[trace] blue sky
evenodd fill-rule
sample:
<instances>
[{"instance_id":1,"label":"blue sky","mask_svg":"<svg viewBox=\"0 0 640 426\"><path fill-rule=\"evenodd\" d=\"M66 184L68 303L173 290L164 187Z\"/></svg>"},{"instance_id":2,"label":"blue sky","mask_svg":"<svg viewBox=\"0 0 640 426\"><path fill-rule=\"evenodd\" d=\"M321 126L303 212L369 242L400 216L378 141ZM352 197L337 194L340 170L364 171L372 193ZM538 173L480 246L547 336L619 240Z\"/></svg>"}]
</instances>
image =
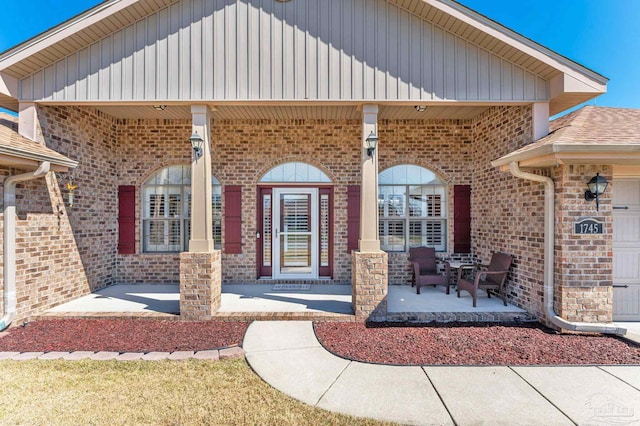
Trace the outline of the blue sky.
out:
<instances>
[{"instance_id":1,"label":"blue sky","mask_svg":"<svg viewBox=\"0 0 640 426\"><path fill-rule=\"evenodd\" d=\"M604 106L629 107L640 108L640 0L458 0L463 4L533 40L609 78L608 93L588 103ZM22 2L6 2L0 15L0 52L5 50L97 4L100 0L29 0L30 8L24 8Z\"/></svg>"}]
</instances>

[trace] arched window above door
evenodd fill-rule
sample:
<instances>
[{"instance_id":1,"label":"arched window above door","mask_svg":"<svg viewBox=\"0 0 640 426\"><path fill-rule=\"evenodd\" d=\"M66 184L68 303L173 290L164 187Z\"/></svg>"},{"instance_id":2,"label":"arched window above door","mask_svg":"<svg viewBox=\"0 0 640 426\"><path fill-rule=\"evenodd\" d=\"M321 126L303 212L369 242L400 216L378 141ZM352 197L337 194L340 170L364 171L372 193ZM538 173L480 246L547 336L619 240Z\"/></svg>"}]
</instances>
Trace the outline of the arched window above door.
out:
<instances>
[{"instance_id":1,"label":"arched window above door","mask_svg":"<svg viewBox=\"0 0 640 426\"><path fill-rule=\"evenodd\" d=\"M312 165L301 162L290 162L276 166L263 175L263 177L258 181L261 183L331 183L331 179L320 169Z\"/></svg>"}]
</instances>

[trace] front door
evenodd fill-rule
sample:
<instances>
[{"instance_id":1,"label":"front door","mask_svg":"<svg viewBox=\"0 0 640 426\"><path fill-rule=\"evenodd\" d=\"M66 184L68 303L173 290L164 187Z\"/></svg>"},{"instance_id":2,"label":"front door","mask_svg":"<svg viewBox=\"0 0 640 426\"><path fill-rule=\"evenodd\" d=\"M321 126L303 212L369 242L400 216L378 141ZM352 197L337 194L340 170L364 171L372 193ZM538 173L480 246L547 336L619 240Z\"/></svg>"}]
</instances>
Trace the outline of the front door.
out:
<instances>
[{"instance_id":1,"label":"front door","mask_svg":"<svg viewBox=\"0 0 640 426\"><path fill-rule=\"evenodd\" d=\"M318 196L318 188L274 188L273 193L273 279L314 279L318 278Z\"/></svg>"},{"instance_id":2,"label":"front door","mask_svg":"<svg viewBox=\"0 0 640 426\"><path fill-rule=\"evenodd\" d=\"M640 321L640 179L620 179L614 181L613 190L613 300L613 319L617 321Z\"/></svg>"}]
</instances>

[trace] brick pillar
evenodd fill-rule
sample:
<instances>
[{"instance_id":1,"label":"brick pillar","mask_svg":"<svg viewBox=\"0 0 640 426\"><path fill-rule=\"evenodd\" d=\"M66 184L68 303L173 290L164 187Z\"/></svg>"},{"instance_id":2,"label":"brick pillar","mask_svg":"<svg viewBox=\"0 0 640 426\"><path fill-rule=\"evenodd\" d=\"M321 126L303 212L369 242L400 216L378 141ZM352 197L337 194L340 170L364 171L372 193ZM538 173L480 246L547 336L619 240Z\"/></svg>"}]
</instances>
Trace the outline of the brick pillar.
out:
<instances>
[{"instance_id":1,"label":"brick pillar","mask_svg":"<svg viewBox=\"0 0 640 426\"><path fill-rule=\"evenodd\" d=\"M364 253L356 251L352 251L352 301L355 314L358 319L374 321L382 321L386 320L387 310L388 270L388 257L386 252L368 252Z\"/></svg>"},{"instance_id":2,"label":"brick pillar","mask_svg":"<svg viewBox=\"0 0 640 426\"><path fill-rule=\"evenodd\" d=\"M214 251L200 253L186 252L180 253L180 314L182 319L193 320L203 320L210 319L213 313L220 309L221 299L221 253L219 249Z\"/></svg>"},{"instance_id":3,"label":"brick pillar","mask_svg":"<svg viewBox=\"0 0 640 426\"><path fill-rule=\"evenodd\" d=\"M556 310L561 317L569 321L588 322L612 322L613 304L613 262L612 249L613 245L612 188L612 166L564 165L555 169L553 178L556 186L555 287L554 301ZM584 196L588 181L598 173L611 183L600 199L600 207L597 211L595 201L585 201ZM604 234L592 235L574 234L574 223L584 218L594 218L604 223Z\"/></svg>"}]
</instances>

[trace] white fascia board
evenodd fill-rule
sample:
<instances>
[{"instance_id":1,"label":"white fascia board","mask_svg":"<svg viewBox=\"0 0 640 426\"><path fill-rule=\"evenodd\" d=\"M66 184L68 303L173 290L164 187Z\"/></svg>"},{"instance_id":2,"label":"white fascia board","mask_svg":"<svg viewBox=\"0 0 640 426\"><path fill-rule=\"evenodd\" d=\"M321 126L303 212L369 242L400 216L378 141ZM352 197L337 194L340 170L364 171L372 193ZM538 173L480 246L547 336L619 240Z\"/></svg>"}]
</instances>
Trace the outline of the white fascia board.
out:
<instances>
[{"instance_id":1,"label":"white fascia board","mask_svg":"<svg viewBox=\"0 0 640 426\"><path fill-rule=\"evenodd\" d=\"M4 73L0 72L0 94L1 94L17 99L18 95L18 80L15 78Z\"/></svg>"},{"instance_id":2,"label":"white fascia board","mask_svg":"<svg viewBox=\"0 0 640 426\"><path fill-rule=\"evenodd\" d=\"M75 168L78 166L78 162L70 159L64 159L60 158L32 152L4 145L0 145L0 154L7 155L13 157L37 161L40 162L47 161L52 163L58 165L71 168Z\"/></svg>"},{"instance_id":3,"label":"white fascia board","mask_svg":"<svg viewBox=\"0 0 640 426\"><path fill-rule=\"evenodd\" d=\"M550 80L549 86L550 92L550 96L552 99L564 93L591 93L598 94L605 93L607 89L606 84L598 84L592 81L586 82L583 80L578 79L571 75L565 74L560 74Z\"/></svg>"},{"instance_id":4,"label":"white fascia board","mask_svg":"<svg viewBox=\"0 0 640 426\"><path fill-rule=\"evenodd\" d=\"M491 164L494 167L499 167L507 165L512 162L519 162L553 154L593 154L616 153L626 154L631 153L636 153L640 152L640 142L636 143L600 144L564 144L560 142L558 143L545 145L520 153L513 153L492 161Z\"/></svg>"},{"instance_id":5,"label":"white fascia board","mask_svg":"<svg viewBox=\"0 0 640 426\"><path fill-rule=\"evenodd\" d=\"M492 36L553 67L566 74L573 75L576 79L584 81L585 78L599 85L606 85L609 79L569 59L482 15L452 0L421 0L426 3Z\"/></svg>"},{"instance_id":6,"label":"white fascia board","mask_svg":"<svg viewBox=\"0 0 640 426\"><path fill-rule=\"evenodd\" d=\"M140 1L141 0L108 0L91 9L23 43L16 46L0 55L0 70L7 68L42 50L43 50L68 37L90 26L115 13Z\"/></svg>"}]
</instances>

